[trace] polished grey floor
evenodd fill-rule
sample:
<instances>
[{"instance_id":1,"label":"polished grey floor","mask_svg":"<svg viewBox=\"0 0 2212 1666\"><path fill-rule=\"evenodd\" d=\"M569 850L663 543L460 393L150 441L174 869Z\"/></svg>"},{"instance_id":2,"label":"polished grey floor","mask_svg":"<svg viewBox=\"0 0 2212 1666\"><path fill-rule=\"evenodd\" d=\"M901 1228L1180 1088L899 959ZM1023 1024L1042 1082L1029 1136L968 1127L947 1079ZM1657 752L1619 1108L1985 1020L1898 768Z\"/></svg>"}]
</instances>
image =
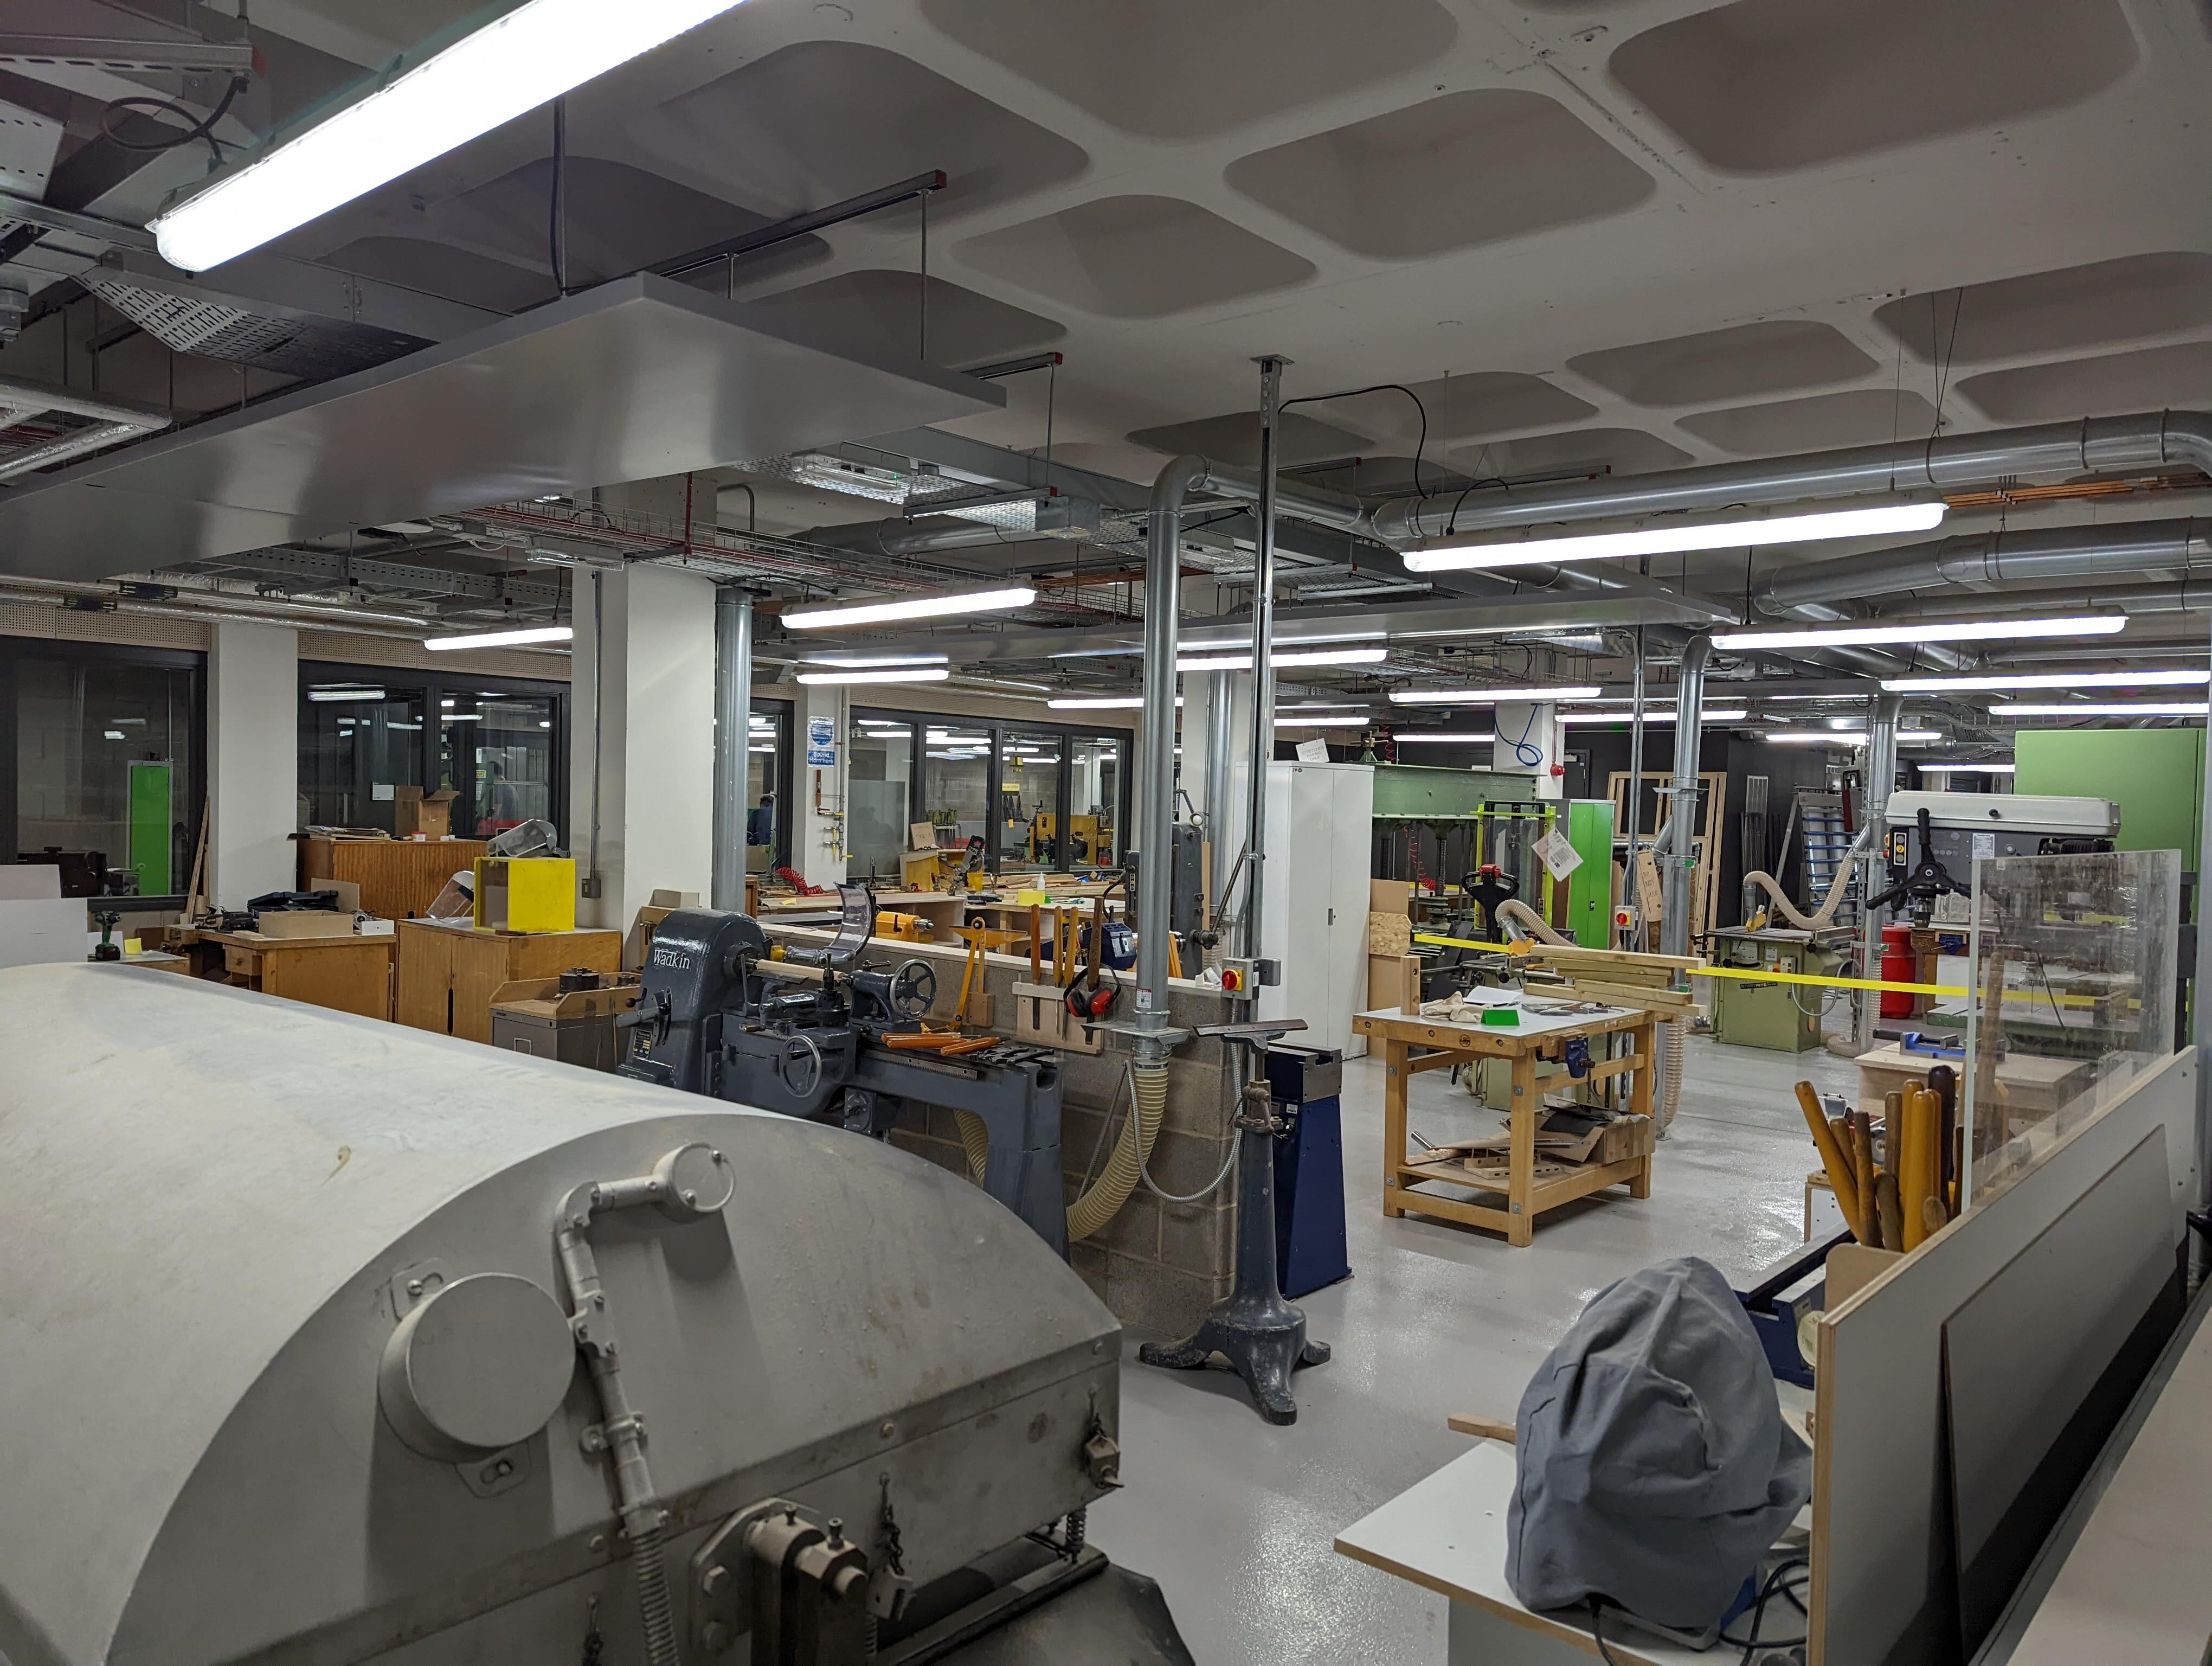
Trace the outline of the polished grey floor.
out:
<instances>
[{"instance_id":1,"label":"polished grey floor","mask_svg":"<svg viewBox=\"0 0 2212 1666\"><path fill-rule=\"evenodd\" d=\"M1695 1039L1689 1043L1680 1115L1657 1153L1652 1199L1592 1199L1541 1218L1533 1248L1514 1250L1496 1236L1415 1219L1386 1221L1379 1212L1382 1067L1371 1059L1347 1064L1343 1100L1351 1280L1304 1298L1310 1335L1334 1345L1332 1362L1298 1375L1299 1421L1287 1429L1265 1425L1227 1372L1168 1373L1138 1365L1130 1337L1123 1380L1124 1490L1091 1511L1091 1535L1117 1560L1159 1579L1200 1666L1283 1666L1283 1663L1439 1663L1444 1659L1445 1601L1333 1553L1334 1533L1466 1450L1444 1421L1454 1410L1512 1416L1526 1380L1590 1296L1617 1277L1656 1261L1692 1254L1707 1258L1739 1284L1801 1243L1802 1179L1818 1161L1791 1090L1801 1078L1830 1091L1856 1091L1856 1067L1822 1052L1791 1057ZM1497 1123L1437 1072L1413 1079L1411 1124L1433 1142L1486 1131Z\"/></svg>"}]
</instances>

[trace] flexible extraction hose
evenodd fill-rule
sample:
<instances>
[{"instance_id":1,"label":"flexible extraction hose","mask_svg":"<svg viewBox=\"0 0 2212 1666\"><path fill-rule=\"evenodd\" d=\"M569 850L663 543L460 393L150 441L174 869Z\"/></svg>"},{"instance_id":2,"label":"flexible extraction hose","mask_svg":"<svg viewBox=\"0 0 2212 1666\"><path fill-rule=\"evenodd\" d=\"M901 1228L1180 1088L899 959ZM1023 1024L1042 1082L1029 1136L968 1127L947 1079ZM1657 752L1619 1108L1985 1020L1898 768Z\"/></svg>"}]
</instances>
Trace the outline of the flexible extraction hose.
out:
<instances>
[{"instance_id":1,"label":"flexible extraction hose","mask_svg":"<svg viewBox=\"0 0 2212 1666\"><path fill-rule=\"evenodd\" d=\"M1795 907L1772 876L1761 870L1745 875L1743 887L1747 918L1752 913L1749 906L1754 888L1765 891L1776 909L1800 930L1820 930L1829 927L1849 886L1853 865L1866 842L1868 830L1863 828L1840 860L1828 891L1815 913L1808 916Z\"/></svg>"},{"instance_id":2,"label":"flexible extraction hose","mask_svg":"<svg viewBox=\"0 0 2212 1666\"><path fill-rule=\"evenodd\" d=\"M1517 899L1507 899L1500 903L1495 913L1499 922L1522 925L1537 939L1554 945L1571 946L1569 939L1548 925L1536 911Z\"/></svg>"},{"instance_id":3,"label":"flexible extraction hose","mask_svg":"<svg viewBox=\"0 0 2212 1666\"><path fill-rule=\"evenodd\" d=\"M1132 1067L1133 1104L1102 1173L1067 1209L1067 1231L1071 1242L1085 1240L1114 1220L1136 1188L1165 1116L1169 1073L1164 1063ZM984 1175L988 1146L987 1128L980 1116L963 1111L955 1112L971 1179L980 1185Z\"/></svg>"},{"instance_id":4,"label":"flexible extraction hose","mask_svg":"<svg viewBox=\"0 0 2212 1666\"><path fill-rule=\"evenodd\" d=\"M1654 1110L1658 1133L1663 1134L1671 1126L1679 1107L1684 1061L1686 1022L1681 1020L1668 1020L1658 1025L1662 1062L1662 1078L1658 1102Z\"/></svg>"}]
</instances>

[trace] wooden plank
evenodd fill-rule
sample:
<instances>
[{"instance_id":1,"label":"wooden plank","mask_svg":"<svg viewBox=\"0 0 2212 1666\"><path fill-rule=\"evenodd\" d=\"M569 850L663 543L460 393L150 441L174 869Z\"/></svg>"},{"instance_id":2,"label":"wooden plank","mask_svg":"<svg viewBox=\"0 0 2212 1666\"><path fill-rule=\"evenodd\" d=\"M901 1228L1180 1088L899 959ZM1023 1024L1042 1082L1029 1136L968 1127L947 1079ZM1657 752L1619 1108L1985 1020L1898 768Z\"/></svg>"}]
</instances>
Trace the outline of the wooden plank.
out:
<instances>
[{"instance_id":1,"label":"wooden plank","mask_svg":"<svg viewBox=\"0 0 2212 1666\"><path fill-rule=\"evenodd\" d=\"M1589 999L1603 1001L1606 1005L1635 1007L1692 1016L1703 1016L1705 1006L1687 993L1641 989L1630 987L1588 982L1577 980L1572 987L1579 993Z\"/></svg>"},{"instance_id":2,"label":"wooden plank","mask_svg":"<svg viewBox=\"0 0 2212 1666\"><path fill-rule=\"evenodd\" d=\"M1454 1432L1479 1438L1502 1441L1509 1444L1516 1444L1517 1438L1516 1426L1513 1420L1495 1418L1479 1414L1453 1414L1448 1417L1448 1426Z\"/></svg>"},{"instance_id":3,"label":"wooden plank","mask_svg":"<svg viewBox=\"0 0 2212 1666\"><path fill-rule=\"evenodd\" d=\"M2168 1185L2160 1216L2172 1245L2182 1238L2182 1193L2194 1144L2197 1053L2191 1048L2148 1071L2100 1115L2069 1133L2038 1168L1928 1241L1820 1319L1817 1326L1815 1449L1809 1666L1856 1666L1865 1661L1957 1658L1949 1517L1938 1511L1944 1454L1942 1329L1954 1313L2155 1129L2168 1149Z\"/></svg>"}]
</instances>

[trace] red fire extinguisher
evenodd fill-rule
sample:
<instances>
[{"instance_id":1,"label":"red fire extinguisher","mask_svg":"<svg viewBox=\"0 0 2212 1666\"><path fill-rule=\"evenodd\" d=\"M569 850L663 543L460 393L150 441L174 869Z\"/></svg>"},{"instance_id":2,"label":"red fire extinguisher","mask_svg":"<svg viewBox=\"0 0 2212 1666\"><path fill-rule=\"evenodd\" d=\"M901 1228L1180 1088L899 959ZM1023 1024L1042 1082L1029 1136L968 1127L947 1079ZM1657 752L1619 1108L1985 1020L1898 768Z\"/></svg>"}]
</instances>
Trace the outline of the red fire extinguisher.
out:
<instances>
[{"instance_id":1,"label":"red fire extinguisher","mask_svg":"<svg viewBox=\"0 0 2212 1666\"><path fill-rule=\"evenodd\" d=\"M1914 945L1912 927L1908 924L1896 923L1883 925L1879 977L1885 983L1911 983L1918 982L1918 959ZM1915 1016L1919 1008L1917 996L1911 992L1882 992L1880 1000L1880 1015L1884 1018L1905 1018Z\"/></svg>"}]
</instances>

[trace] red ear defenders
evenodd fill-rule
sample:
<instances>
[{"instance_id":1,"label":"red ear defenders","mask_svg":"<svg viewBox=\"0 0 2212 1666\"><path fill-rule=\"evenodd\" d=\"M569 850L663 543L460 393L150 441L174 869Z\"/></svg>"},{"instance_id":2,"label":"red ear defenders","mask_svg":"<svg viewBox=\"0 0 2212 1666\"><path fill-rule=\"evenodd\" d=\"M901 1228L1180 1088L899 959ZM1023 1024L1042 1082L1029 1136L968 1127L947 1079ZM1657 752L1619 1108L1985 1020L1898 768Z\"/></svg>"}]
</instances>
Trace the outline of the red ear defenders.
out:
<instances>
[{"instance_id":1,"label":"red ear defenders","mask_svg":"<svg viewBox=\"0 0 2212 1666\"><path fill-rule=\"evenodd\" d=\"M1064 1002L1069 1013L1079 1019L1098 1020L1109 1015L1118 998L1119 989L1101 985L1095 972L1085 971L1073 981L1064 993Z\"/></svg>"}]
</instances>

